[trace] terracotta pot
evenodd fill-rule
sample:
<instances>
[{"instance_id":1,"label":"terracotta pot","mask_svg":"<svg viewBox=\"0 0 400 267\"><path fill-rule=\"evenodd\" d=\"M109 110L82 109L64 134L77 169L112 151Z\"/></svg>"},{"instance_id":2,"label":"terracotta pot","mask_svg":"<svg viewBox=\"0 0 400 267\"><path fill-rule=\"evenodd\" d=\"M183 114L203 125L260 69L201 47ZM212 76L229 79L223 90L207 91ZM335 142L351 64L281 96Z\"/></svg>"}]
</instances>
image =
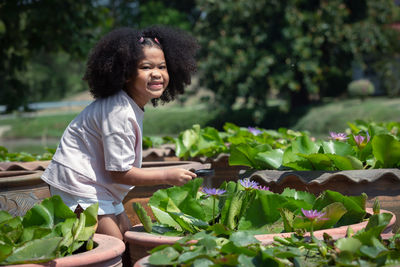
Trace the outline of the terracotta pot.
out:
<instances>
[{"instance_id":1,"label":"terracotta pot","mask_svg":"<svg viewBox=\"0 0 400 267\"><path fill-rule=\"evenodd\" d=\"M146 210L152 219L155 219L150 208L147 205L150 198L156 191L160 189L165 189L171 186L165 185L158 185L156 186L137 186L130 191L124 199L123 202L126 212L132 224L135 225L140 223L139 219L133 210L132 205L135 202L141 204ZM191 161L158 161L156 162L143 162L142 168L149 169L160 169L181 168L192 171L195 171L201 169L208 169L210 166L210 164L204 164L199 162Z\"/></svg>"},{"instance_id":2,"label":"terracotta pot","mask_svg":"<svg viewBox=\"0 0 400 267\"><path fill-rule=\"evenodd\" d=\"M111 236L100 234L94 234L93 240L97 246L93 249L89 251L73 255L55 259L46 263L34 264L6 265L8 266L23 267L55 266L60 267L98 267L102 266L115 267L122 267L122 260L121 256L125 250L125 244L119 239Z\"/></svg>"},{"instance_id":3,"label":"terracotta pot","mask_svg":"<svg viewBox=\"0 0 400 267\"><path fill-rule=\"evenodd\" d=\"M19 171L0 171L0 210L4 210L15 216L22 216L31 208L36 204L40 202L44 199L50 197L48 185L40 179L43 171L31 171L21 170Z\"/></svg>"},{"instance_id":4,"label":"terracotta pot","mask_svg":"<svg viewBox=\"0 0 400 267\"><path fill-rule=\"evenodd\" d=\"M372 207L376 198L378 198L380 203L381 208L391 211L398 217L400 216L400 169L372 169L368 170L331 171L278 171L272 170L246 171L242 171L240 177L247 177L258 182L262 185L268 186L272 192L281 193L287 187L301 191L306 191L318 195L325 190L329 190L336 191L349 196L364 193L368 194L367 207ZM397 221L394 227L394 232L400 228L400 221Z\"/></svg>"},{"instance_id":5,"label":"terracotta pot","mask_svg":"<svg viewBox=\"0 0 400 267\"><path fill-rule=\"evenodd\" d=\"M143 226L140 224L134 226L132 230L125 233L125 239L129 244L130 249L131 261L134 262L147 255L148 255L148 251L160 245L167 244L173 244L177 241L183 237L178 237L166 236L150 234L144 231ZM333 228L315 231L314 234L317 238L322 238L324 232L325 232L336 238L343 237L346 235L347 230L348 226L341 226L343 227ZM289 232L287 233L271 234L257 235L254 236L264 244L272 243L274 236L280 236L284 237L289 236L294 233ZM391 211L381 210L381 213L391 213L393 216L384 233L389 233L391 232L396 221L396 217ZM351 225L350 226L355 232L363 228L367 225L368 221L363 222ZM367 213L372 214L372 209L366 208Z\"/></svg>"},{"instance_id":6,"label":"terracotta pot","mask_svg":"<svg viewBox=\"0 0 400 267\"><path fill-rule=\"evenodd\" d=\"M149 263L149 259L150 255L146 256L145 256L136 261L133 267L149 267L154 266ZM391 238L394 234L392 233L383 233L382 235L381 233L381 238L384 240ZM332 236L335 240L339 238L341 238L344 236Z\"/></svg>"}]
</instances>

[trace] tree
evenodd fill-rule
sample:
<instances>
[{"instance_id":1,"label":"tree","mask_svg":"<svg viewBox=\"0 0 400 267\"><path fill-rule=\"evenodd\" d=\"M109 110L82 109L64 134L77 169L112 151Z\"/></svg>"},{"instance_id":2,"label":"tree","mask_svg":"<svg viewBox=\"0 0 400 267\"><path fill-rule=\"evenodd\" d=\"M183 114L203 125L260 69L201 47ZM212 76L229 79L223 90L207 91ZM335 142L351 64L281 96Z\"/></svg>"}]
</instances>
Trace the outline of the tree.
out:
<instances>
[{"instance_id":1,"label":"tree","mask_svg":"<svg viewBox=\"0 0 400 267\"><path fill-rule=\"evenodd\" d=\"M85 57L100 31L102 23L107 22L104 18L109 11L95 1L53 0L1 0L0 5L0 99L0 104L6 105L6 113L23 106L26 110L30 95L36 93L31 91L25 80L19 78L26 69L27 63L35 54L44 51L48 53L62 50L76 57Z\"/></svg>"},{"instance_id":2,"label":"tree","mask_svg":"<svg viewBox=\"0 0 400 267\"><path fill-rule=\"evenodd\" d=\"M281 96L287 100L291 109L308 104L311 98L319 99L326 95L336 96L343 92L351 78L351 69L354 61L365 62L366 58L384 53L393 53L398 45L398 39L388 25L397 18L397 8L392 0L262 0L254 1L240 0L232 1L198 0L197 4L202 13L195 29L202 47L200 64L201 84L215 92L217 104L230 111L239 98L244 99L242 107L251 106L259 111L267 108L268 95L272 94Z\"/></svg>"}]
</instances>

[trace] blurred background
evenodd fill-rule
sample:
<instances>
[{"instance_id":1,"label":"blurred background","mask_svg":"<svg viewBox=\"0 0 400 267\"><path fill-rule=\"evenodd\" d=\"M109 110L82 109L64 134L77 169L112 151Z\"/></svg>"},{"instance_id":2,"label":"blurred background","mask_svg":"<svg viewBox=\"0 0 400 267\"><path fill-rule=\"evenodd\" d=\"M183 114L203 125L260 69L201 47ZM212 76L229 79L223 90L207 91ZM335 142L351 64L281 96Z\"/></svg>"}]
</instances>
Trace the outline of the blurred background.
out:
<instances>
[{"instance_id":1,"label":"blurred background","mask_svg":"<svg viewBox=\"0 0 400 267\"><path fill-rule=\"evenodd\" d=\"M143 134L151 136L175 135L196 123L221 129L226 121L242 126L256 126L267 129L283 127L308 131L316 137L327 135L329 131L338 131L346 128L346 122L355 120L400 121L400 63L399 59L400 17L400 1L390 0L203 0L151 0L147 1L111 0L0 0L0 124L0 146L5 146L11 151L24 151L41 154L46 147L55 148L66 126L92 99L82 78L89 49L106 33L117 26L143 27L155 24L169 25L186 30L197 38L201 47L198 57L198 71L186 92L173 103L155 108L149 106L146 110Z\"/></svg>"}]
</instances>

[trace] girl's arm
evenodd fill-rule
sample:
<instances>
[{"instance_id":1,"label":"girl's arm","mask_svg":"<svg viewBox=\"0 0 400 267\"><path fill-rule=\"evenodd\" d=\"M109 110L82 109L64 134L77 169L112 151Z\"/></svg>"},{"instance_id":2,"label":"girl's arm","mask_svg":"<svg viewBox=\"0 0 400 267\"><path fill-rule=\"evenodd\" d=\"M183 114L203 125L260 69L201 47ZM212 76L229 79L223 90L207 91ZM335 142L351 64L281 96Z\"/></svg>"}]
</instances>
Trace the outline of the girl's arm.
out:
<instances>
[{"instance_id":1,"label":"girl's arm","mask_svg":"<svg viewBox=\"0 0 400 267\"><path fill-rule=\"evenodd\" d=\"M139 186L154 185L166 184L169 185L182 185L186 183L190 180L196 177L196 174L190 171L181 168L165 169L144 169L133 167L128 171L122 172L110 171L111 177L116 183Z\"/></svg>"}]
</instances>

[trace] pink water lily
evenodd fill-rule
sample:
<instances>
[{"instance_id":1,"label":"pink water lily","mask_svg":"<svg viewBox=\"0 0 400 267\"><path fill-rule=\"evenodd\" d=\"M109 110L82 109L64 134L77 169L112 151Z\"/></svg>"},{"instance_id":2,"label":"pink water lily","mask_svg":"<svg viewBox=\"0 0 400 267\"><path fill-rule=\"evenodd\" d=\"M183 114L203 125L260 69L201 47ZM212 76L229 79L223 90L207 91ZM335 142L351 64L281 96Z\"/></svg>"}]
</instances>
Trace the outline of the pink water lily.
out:
<instances>
[{"instance_id":1,"label":"pink water lily","mask_svg":"<svg viewBox=\"0 0 400 267\"><path fill-rule=\"evenodd\" d=\"M338 141L346 141L348 138L346 134L344 133L342 133L330 132L331 139Z\"/></svg>"},{"instance_id":2,"label":"pink water lily","mask_svg":"<svg viewBox=\"0 0 400 267\"><path fill-rule=\"evenodd\" d=\"M305 210L302 208L301 210L305 217L311 221L325 220L329 220L329 218L323 218L323 216L327 213L323 212L319 212L316 210Z\"/></svg>"},{"instance_id":3,"label":"pink water lily","mask_svg":"<svg viewBox=\"0 0 400 267\"><path fill-rule=\"evenodd\" d=\"M257 189L265 191L270 191L269 188L269 187L259 185Z\"/></svg>"},{"instance_id":4,"label":"pink water lily","mask_svg":"<svg viewBox=\"0 0 400 267\"><path fill-rule=\"evenodd\" d=\"M313 236L313 225L315 221L324 220L329 220L329 218L324 218L323 216L327 213L323 212L320 212L316 210L304 210L302 207L301 210L305 217L302 217L311 221L310 230L310 234L312 238Z\"/></svg>"},{"instance_id":5,"label":"pink water lily","mask_svg":"<svg viewBox=\"0 0 400 267\"><path fill-rule=\"evenodd\" d=\"M360 149L364 148L370 140L370 137L368 132L366 132L366 137L365 137L361 135L354 136L353 134L353 136L355 141L357 145Z\"/></svg>"}]
</instances>

